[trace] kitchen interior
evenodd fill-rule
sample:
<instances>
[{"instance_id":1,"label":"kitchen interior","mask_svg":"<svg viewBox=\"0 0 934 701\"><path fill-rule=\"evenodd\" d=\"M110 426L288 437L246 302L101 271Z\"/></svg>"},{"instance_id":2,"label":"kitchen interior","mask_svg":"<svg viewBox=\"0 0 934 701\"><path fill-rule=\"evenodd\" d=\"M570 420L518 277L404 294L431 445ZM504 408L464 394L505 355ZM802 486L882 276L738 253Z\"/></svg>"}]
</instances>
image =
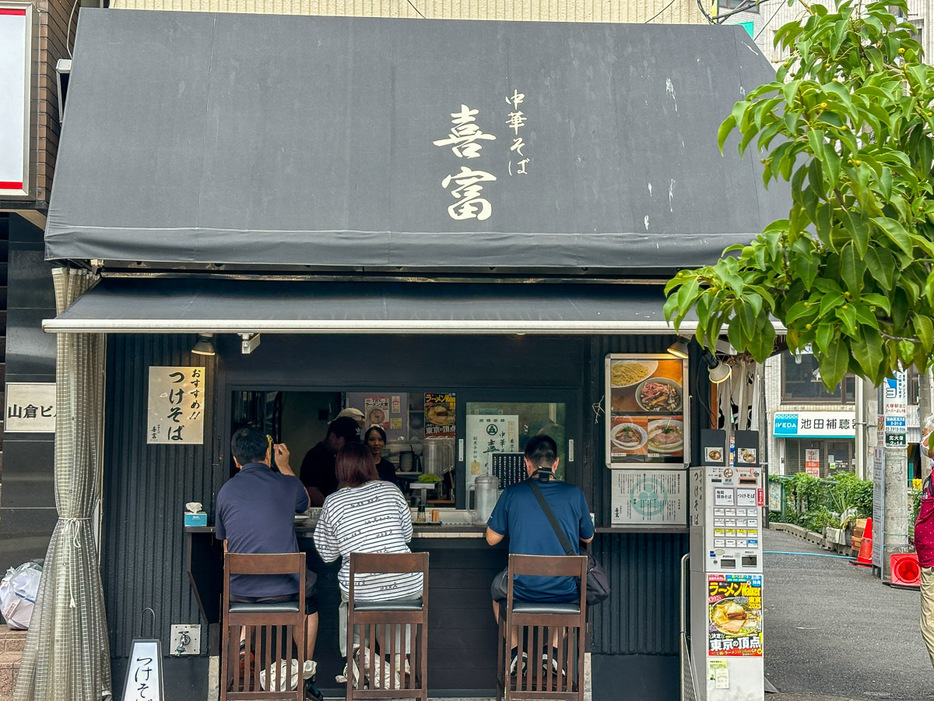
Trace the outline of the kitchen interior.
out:
<instances>
[{"instance_id":1,"label":"kitchen interior","mask_svg":"<svg viewBox=\"0 0 934 701\"><path fill-rule=\"evenodd\" d=\"M566 402L531 401L462 401L458 392L405 391L267 391L245 390L231 393L231 431L246 425L262 426L276 441L287 444L291 454L291 465L298 475L304 454L326 435L328 423L343 409L353 407L363 412L365 419L361 435L372 425L381 425L388 439L382 455L395 466L397 483L411 506L414 523L427 526L484 526L503 488L526 478L521 454L528 439L539 432L553 436L559 447L559 478L563 478L570 446L566 436ZM313 522L316 510L310 508L308 515Z\"/></svg>"}]
</instances>

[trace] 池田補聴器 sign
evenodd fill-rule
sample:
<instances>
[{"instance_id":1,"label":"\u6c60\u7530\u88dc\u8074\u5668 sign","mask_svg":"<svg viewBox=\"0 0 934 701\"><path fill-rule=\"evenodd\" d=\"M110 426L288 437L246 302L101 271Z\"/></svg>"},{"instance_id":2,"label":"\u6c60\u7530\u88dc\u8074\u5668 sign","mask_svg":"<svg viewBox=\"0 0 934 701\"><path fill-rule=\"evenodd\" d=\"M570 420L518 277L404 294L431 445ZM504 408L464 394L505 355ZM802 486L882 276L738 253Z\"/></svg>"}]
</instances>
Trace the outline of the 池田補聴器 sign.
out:
<instances>
[{"instance_id":1,"label":"\u6c60\u7530\u88dc\u8074\u5668 sign","mask_svg":"<svg viewBox=\"0 0 934 701\"><path fill-rule=\"evenodd\" d=\"M0 105L0 196L26 196L30 194L28 189L30 135L29 131L31 99L30 82L32 47L31 34L32 6L28 4L10 4L0 3Z\"/></svg>"},{"instance_id":2,"label":"\u6c60\u7530\u88dc\u8074\u5668 sign","mask_svg":"<svg viewBox=\"0 0 934 701\"><path fill-rule=\"evenodd\" d=\"M773 426L773 436L778 437L855 437L855 414L850 412L803 411L801 412L778 412L774 415Z\"/></svg>"}]
</instances>

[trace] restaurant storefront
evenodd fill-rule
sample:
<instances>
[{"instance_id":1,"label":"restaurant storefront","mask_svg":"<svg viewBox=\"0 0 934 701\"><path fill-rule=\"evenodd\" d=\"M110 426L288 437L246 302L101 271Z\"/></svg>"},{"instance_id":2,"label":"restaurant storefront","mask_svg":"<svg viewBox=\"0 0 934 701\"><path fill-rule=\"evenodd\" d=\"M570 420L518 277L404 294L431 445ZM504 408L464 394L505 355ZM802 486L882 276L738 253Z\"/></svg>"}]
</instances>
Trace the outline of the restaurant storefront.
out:
<instances>
[{"instance_id":1,"label":"restaurant storefront","mask_svg":"<svg viewBox=\"0 0 934 701\"><path fill-rule=\"evenodd\" d=\"M532 434L548 432L560 441L564 479L583 488L598 528L593 550L612 576L612 597L591 613L593 699L617 698L618 679L626 678L635 698L678 698L680 559L688 547L684 468L698 452L699 428L709 426L709 384L696 355L682 364L663 355L675 337L663 319L661 282L679 267L714 259L725 245L750 238L781 211L780 193L761 193L757 166L716 152L716 124L743 91L768 78L771 70L740 32L710 32L705 28L379 20L85 11L79 28L68 113L46 241L49 259L90 269L97 283L43 327L64 337L104 337L103 466L100 532L101 572L114 684L119 687L142 608L153 608L165 651L172 623L203 626L200 654L165 658L166 694L206 698L217 681L217 543L183 525L184 504L202 502L211 524L216 491L232 474L228 437L238 424L259 424L292 447L293 468L339 410L352 405L386 428L399 472L438 471L441 482L426 499L443 525L417 528L413 548L432 553L429 683L432 696L491 696L496 637L489 605L489 580L505 561L505 549L485 546L481 526L467 524L471 479L501 469ZM333 571L323 568L319 687L337 691L336 590ZM153 419L154 380L174 372L198 381L190 413ZM635 475L671 475L668 507L632 510ZM639 378L608 380L608 358L633 358ZM653 431L662 417L680 440L652 449ZM431 440L452 448L439 462L427 464ZM665 397L664 407L640 388L648 381ZM214 346L213 356L191 353L199 339ZM103 174L107 187L88 182L87 173Z\"/></svg>"}]
</instances>

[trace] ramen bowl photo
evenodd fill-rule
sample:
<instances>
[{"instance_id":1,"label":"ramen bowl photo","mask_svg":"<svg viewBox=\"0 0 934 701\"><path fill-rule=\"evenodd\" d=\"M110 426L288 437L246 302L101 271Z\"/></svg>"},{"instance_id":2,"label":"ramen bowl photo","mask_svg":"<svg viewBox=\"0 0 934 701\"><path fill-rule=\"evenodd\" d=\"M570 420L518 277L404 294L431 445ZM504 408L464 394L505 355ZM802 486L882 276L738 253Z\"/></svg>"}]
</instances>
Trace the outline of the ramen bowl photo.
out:
<instances>
[{"instance_id":1,"label":"ramen bowl photo","mask_svg":"<svg viewBox=\"0 0 934 701\"><path fill-rule=\"evenodd\" d=\"M620 449L627 451L639 450L647 441L647 433L645 429L633 423L623 422L613 427L611 431L611 441L614 446Z\"/></svg>"},{"instance_id":2,"label":"ramen bowl photo","mask_svg":"<svg viewBox=\"0 0 934 701\"><path fill-rule=\"evenodd\" d=\"M660 419L649 421L647 429L647 446L650 451L661 453L674 453L683 450L684 442L684 430L682 421L675 419Z\"/></svg>"},{"instance_id":3,"label":"ramen bowl photo","mask_svg":"<svg viewBox=\"0 0 934 701\"><path fill-rule=\"evenodd\" d=\"M732 598L726 598L710 606L710 622L722 633L728 636L735 636L746 635L758 631L758 625L759 619L758 615L749 613L743 603Z\"/></svg>"}]
</instances>

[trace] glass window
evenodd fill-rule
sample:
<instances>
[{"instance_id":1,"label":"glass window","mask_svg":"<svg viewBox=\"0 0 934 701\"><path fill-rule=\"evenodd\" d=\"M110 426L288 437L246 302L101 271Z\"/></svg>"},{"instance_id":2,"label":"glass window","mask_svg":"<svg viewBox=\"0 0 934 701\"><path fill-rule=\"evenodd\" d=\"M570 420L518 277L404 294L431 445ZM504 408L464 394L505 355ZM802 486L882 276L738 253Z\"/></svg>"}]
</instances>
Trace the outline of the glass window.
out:
<instances>
[{"instance_id":1,"label":"glass window","mask_svg":"<svg viewBox=\"0 0 934 701\"><path fill-rule=\"evenodd\" d=\"M519 457L529 439L536 435L547 434L557 442L559 462L556 477L563 479L568 458L567 445L566 404L557 402L530 402L474 401L465 403L466 441L465 460L468 485L480 474L491 474L495 468L497 472L507 471L515 477L524 478L524 466L521 471L516 467L524 464ZM501 474L501 488L508 486L504 481L512 482L514 478L504 480ZM513 454L511 458L504 456L494 459L497 453Z\"/></svg>"},{"instance_id":2,"label":"glass window","mask_svg":"<svg viewBox=\"0 0 934 701\"><path fill-rule=\"evenodd\" d=\"M782 400L813 402L844 403L853 403L855 391L855 377L850 374L846 375L841 383L837 385L832 392L828 392L822 383L818 364L816 358L811 353L802 353L796 358L790 353L785 353L782 357L783 374L782 381Z\"/></svg>"},{"instance_id":3,"label":"glass window","mask_svg":"<svg viewBox=\"0 0 934 701\"><path fill-rule=\"evenodd\" d=\"M759 3L755 0L719 0L719 8L727 10L742 10L759 14Z\"/></svg>"},{"instance_id":4,"label":"glass window","mask_svg":"<svg viewBox=\"0 0 934 701\"><path fill-rule=\"evenodd\" d=\"M818 463L819 477L824 478L829 477L832 471L843 470L853 472L855 468L854 441L845 440L795 439L789 438L785 440L785 474L790 475L807 470L809 460Z\"/></svg>"}]
</instances>

